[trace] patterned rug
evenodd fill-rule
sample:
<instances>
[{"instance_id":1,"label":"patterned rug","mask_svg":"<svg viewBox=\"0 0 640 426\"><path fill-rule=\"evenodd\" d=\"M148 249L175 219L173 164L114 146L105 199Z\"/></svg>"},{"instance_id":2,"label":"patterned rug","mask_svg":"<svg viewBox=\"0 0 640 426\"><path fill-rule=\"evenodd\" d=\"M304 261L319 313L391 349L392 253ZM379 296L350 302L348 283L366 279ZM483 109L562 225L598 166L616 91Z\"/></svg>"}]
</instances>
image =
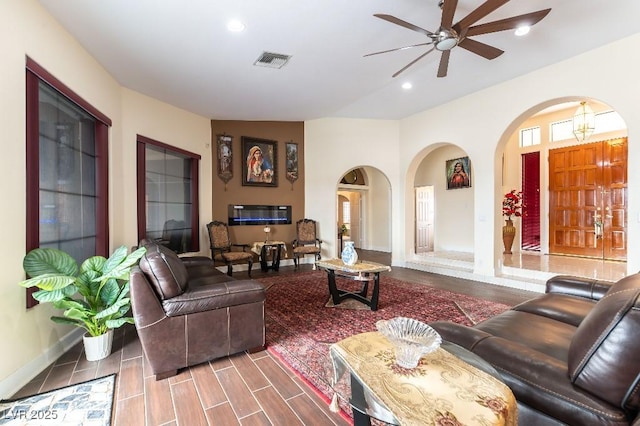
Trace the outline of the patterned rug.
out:
<instances>
[{"instance_id":1,"label":"patterned rug","mask_svg":"<svg viewBox=\"0 0 640 426\"><path fill-rule=\"evenodd\" d=\"M105 426L111 425L111 419L115 379L116 375L111 375L58 389L14 400L0 400L0 425L36 425Z\"/></svg>"},{"instance_id":2,"label":"patterned rug","mask_svg":"<svg viewBox=\"0 0 640 426\"><path fill-rule=\"evenodd\" d=\"M354 334L376 330L375 323L379 320L403 316L413 318L426 323L442 320L471 325L509 309L507 305L487 301L430 287L428 280L421 284L407 283L381 274L379 304L377 312L357 302L350 301L347 305L341 304L335 307L327 301L329 293L326 272L313 271L274 277L257 279L266 286L266 337L268 350L297 371L301 377L317 389L327 402L334 395L330 385L333 370L329 355L329 345ZM335 389L339 395L339 405L346 414L352 416L348 401L350 390L348 380L342 380ZM353 281L337 278L337 288L355 290L361 285Z\"/></svg>"}]
</instances>

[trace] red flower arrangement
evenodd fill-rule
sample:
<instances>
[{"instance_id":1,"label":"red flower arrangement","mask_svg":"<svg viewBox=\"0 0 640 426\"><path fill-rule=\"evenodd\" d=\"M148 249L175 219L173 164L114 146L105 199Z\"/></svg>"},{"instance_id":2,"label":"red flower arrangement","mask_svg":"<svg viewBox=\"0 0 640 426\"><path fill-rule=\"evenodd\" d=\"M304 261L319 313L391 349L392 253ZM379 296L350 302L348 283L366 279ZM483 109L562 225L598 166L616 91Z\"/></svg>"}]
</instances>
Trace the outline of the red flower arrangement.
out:
<instances>
[{"instance_id":1,"label":"red flower arrangement","mask_svg":"<svg viewBox=\"0 0 640 426\"><path fill-rule=\"evenodd\" d=\"M523 206L522 201L522 192L514 190L512 190L504 196L503 203L502 214L508 218L506 219L511 219L512 214L517 217L523 216L522 215Z\"/></svg>"}]
</instances>

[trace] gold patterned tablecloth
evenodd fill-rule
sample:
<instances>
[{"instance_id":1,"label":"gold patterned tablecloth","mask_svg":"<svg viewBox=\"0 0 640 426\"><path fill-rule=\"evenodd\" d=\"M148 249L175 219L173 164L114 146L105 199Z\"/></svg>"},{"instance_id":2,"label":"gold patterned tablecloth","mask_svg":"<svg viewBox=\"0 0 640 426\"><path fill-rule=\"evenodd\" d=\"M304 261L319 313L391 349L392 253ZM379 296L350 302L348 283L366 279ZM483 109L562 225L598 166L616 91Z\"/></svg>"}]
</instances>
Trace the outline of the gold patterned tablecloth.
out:
<instances>
[{"instance_id":1,"label":"gold patterned tablecloth","mask_svg":"<svg viewBox=\"0 0 640 426\"><path fill-rule=\"evenodd\" d=\"M347 370L354 375L370 394L392 413L401 425L517 425L517 407L514 395L506 385L494 377L472 366L441 348L423 357L416 369L405 369L396 365L393 345L380 332L370 332L352 336L330 346L330 353L334 368L334 385Z\"/></svg>"}]
</instances>

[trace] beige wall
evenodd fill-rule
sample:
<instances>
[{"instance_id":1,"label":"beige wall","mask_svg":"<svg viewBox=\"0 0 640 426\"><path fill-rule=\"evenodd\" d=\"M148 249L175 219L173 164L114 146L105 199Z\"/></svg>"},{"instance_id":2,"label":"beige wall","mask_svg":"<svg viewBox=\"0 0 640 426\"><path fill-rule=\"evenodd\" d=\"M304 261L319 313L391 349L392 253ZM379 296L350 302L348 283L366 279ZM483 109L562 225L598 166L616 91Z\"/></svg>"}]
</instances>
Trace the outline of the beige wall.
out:
<instances>
[{"instance_id":1,"label":"beige wall","mask_svg":"<svg viewBox=\"0 0 640 426\"><path fill-rule=\"evenodd\" d=\"M34 0L2 0L0 4L0 71L0 123L3 137L0 167L7 175L1 190L2 199L9 203L0 212L1 221L5 224L3 237L6 244L0 245L0 263L3 273L0 279L0 330L5 346L0 364L0 398L8 397L54 360L81 335L80 330L56 325L48 319L55 311L46 303L29 310L25 309L25 290L16 284L25 278L21 267L25 249L26 224L25 219L25 55L31 58L113 121L113 125L109 131L110 249L123 244L129 247L137 242L136 204L135 135L141 134L202 155L200 172L201 184L200 218L211 218L211 174L210 119L186 112L123 88Z\"/></svg>"},{"instance_id":2,"label":"beige wall","mask_svg":"<svg viewBox=\"0 0 640 426\"><path fill-rule=\"evenodd\" d=\"M23 374L30 374L22 368L29 365L33 374L57 357L57 353L65 343L64 338L72 329L52 324L49 318L53 311L49 305L39 306L27 311L25 307L25 290L16 284L25 277L21 267L25 249L25 55L29 56L116 123L120 122L120 109L119 86L94 59L87 55L77 42L72 38L33 0L17 1L0 1L0 38L1 47L0 66L3 75L0 81L0 121L3 131L3 154L0 158L0 168L9 174L2 188L2 199L11 203L11 208L3 208L0 212L1 221L5 224L4 231L5 244L0 245L0 260L3 273L0 279L0 329L5 345L0 365L1 397L8 397L7 392L12 390L24 380ZM121 130L117 123L111 131L112 136ZM111 166L115 173L120 172L119 167Z\"/></svg>"},{"instance_id":3,"label":"beige wall","mask_svg":"<svg viewBox=\"0 0 640 426\"><path fill-rule=\"evenodd\" d=\"M217 164L213 164L212 187L213 192L212 203L212 216L203 223L213 220L228 222L228 212L227 208L229 204L266 205L292 205L292 225L271 225L271 239L291 243L295 238L295 222L305 217L304 191L305 175L305 167L304 156L305 150L303 122L236 121L230 120L211 120L212 156L216 159L216 135L225 134L233 137L233 177L226 185L217 175ZM246 161L242 154L242 136L277 141L277 163L278 187L242 186L242 174L247 172L244 168ZM230 234L233 242L247 244L257 241L262 241L265 237L262 225L230 226ZM285 145L288 142L298 143L299 177L293 184L285 178L286 156ZM209 241L207 236L206 247L209 247Z\"/></svg>"},{"instance_id":4,"label":"beige wall","mask_svg":"<svg viewBox=\"0 0 640 426\"><path fill-rule=\"evenodd\" d=\"M337 222L336 193L340 180L346 172L355 168L367 166L376 169L384 175L390 189L385 188L386 193L391 192L392 222L398 220L397 207L400 203L397 190L399 183L399 161L397 147L399 143L399 122L394 120L380 120L328 118L305 122L305 162L306 166L305 185L305 201L307 216L315 218L320 224L320 234L323 241L322 248L322 257L334 257L338 250L337 233L335 229ZM398 233L393 230L390 234L392 239L391 246L397 245ZM391 255L395 258L397 252L393 251ZM380 226L385 232L389 228Z\"/></svg>"},{"instance_id":5,"label":"beige wall","mask_svg":"<svg viewBox=\"0 0 640 426\"><path fill-rule=\"evenodd\" d=\"M117 144L114 140L112 158L123 163L123 174L119 175L112 174L113 185L119 191L111 196L113 200L111 213L113 218L112 237L114 241L124 241L133 246L137 240L137 228L136 211L137 193L135 185L136 155L136 135L141 135L183 149L201 156L199 164L199 184L200 254L206 255L210 249L205 226L212 214L212 160L210 120L177 108L122 87L122 135Z\"/></svg>"}]
</instances>

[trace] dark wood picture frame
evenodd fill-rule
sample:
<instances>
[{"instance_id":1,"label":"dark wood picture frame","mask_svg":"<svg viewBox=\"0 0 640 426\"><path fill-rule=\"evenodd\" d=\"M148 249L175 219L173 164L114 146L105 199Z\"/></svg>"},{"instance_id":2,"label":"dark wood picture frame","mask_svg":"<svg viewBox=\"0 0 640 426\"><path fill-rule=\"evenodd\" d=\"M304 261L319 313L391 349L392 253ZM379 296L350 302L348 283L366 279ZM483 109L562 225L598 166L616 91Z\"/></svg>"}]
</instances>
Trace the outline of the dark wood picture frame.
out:
<instances>
[{"instance_id":1,"label":"dark wood picture frame","mask_svg":"<svg viewBox=\"0 0 640 426\"><path fill-rule=\"evenodd\" d=\"M299 176L298 167L298 144L293 142L287 142L286 145L286 179L293 184L297 180Z\"/></svg>"},{"instance_id":2,"label":"dark wood picture frame","mask_svg":"<svg viewBox=\"0 0 640 426\"><path fill-rule=\"evenodd\" d=\"M242 186L278 187L277 158L277 141L242 136L241 140L242 144L243 163L242 178Z\"/></svg>"},{"instance_id":3,"label":"dark wood picture frame","mask_svg":"<svg viewBox=\"0 0 640 426\"><path fill-rule=\"evenodd\" d=\"M471 188L471 166L469 157L461 157L446 161L446 178L447 190L466 188Z\"/></svg>"},{"instance_id":4,"label":"dark wood picture frame","mask_svg":"<svg viewBox=\"0 0 640 426\"><path fill-rule=\"evenodd\" d=\"M225 134L217 135L217 144L216 148L217 158L217 173L219 178L226 184L232 179L233 175L233 137Z\"/></svg>"}]
</instances>

